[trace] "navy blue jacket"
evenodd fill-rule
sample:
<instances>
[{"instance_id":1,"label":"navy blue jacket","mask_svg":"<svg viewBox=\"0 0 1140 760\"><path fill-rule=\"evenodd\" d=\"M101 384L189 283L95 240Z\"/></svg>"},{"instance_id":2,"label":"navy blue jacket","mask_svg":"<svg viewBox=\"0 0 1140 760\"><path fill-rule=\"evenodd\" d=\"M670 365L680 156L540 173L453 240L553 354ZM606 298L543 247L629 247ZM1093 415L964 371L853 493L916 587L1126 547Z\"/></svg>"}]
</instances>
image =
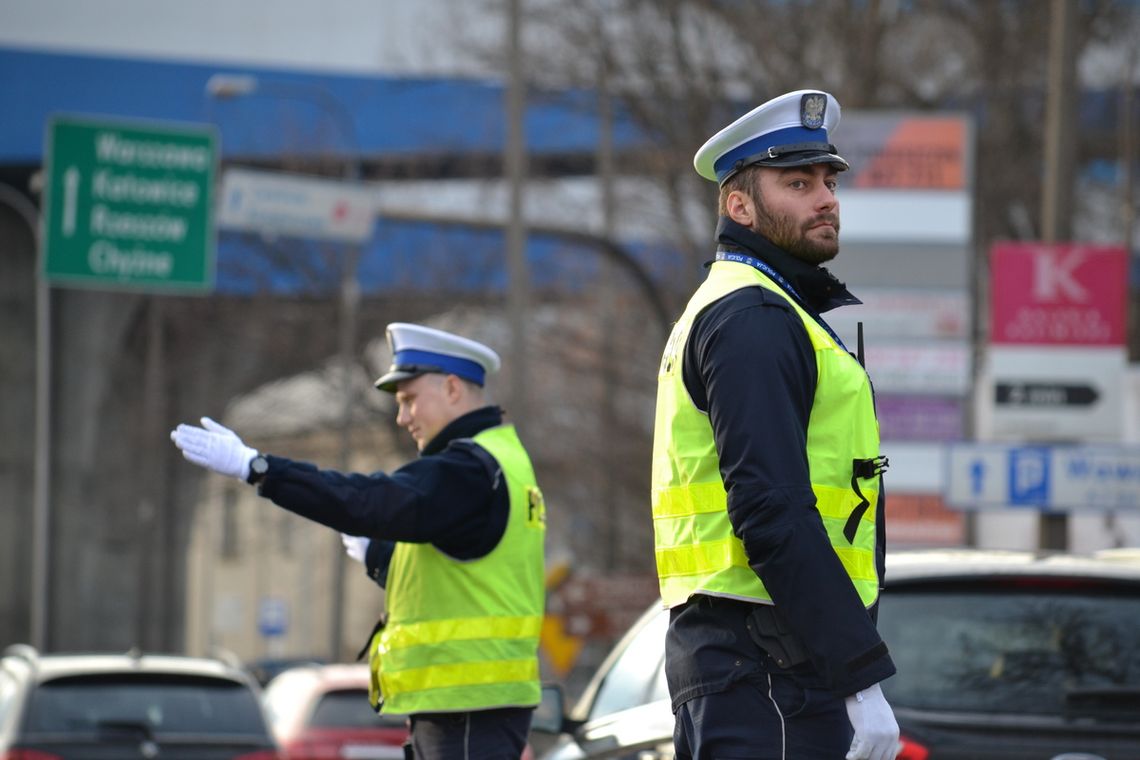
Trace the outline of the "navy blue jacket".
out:
<instances>
[{"instance_id":1,"label":"navy blue jacket","mask_svg":"<svg viewBox=\"0 0 1140 760\"><path fill-rule=\"evenodd\" d=\"M285 509L344 533L371 538L365 562L370 576L383 586L395 541L432 544L448 555L461 559L475 559L491 552L504 534L509 513L509 495L494 461L485 451L466 440L485 430L502 424L502 409L489 405L453 420L423 448L420 457L389 474L345 474L276 456L266 456L270 466L259 486L259 493Z\"/></svg>"},{"instance_id":2,"label":"navy blue jacket","mask_svg":"<svg viewBox=\"0 0 1140 760\"><path fill-rule=\"evenodd\" d=\"M694 321L683 357L683 381L696 406L709 414L728 498L728 514L735 533L742 540L752 568L764 582L784 623L805 647L810 660L785 672L751 640L747 620L755 604L699 596L672 611L667 643L667 676L675 708L692 697L723 690L736 681L769 671L794 673L803 685L846 696L892 675L896 669L877 631L873 611L866 610L832 548L814 504L805 440L817 377L813 348L800 318L784 299L762 287L739 289L707 307ZM802 297L801 306L815 316L839 305L859 303L826 269L804 263L743 226L722 217L716 234L720 249L742 252L768 263ZM883 496L878 501L880 572L883 548Z\"/></svg>"}]
</instances>

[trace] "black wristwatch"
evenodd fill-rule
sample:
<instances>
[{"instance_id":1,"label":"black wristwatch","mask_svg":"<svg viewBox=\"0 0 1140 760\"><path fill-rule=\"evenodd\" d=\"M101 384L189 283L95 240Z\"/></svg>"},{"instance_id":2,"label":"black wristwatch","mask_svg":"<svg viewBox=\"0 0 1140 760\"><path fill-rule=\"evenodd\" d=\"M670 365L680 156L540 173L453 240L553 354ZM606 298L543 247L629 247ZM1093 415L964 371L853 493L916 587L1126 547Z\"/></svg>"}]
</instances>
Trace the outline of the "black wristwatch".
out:
<instances>
[{"instance_id":1,"label":"black wristwatch","mask_svg":"<svg viewBox=\"0 0 1140 760\"><path fill-rule=\"evenodd\" d=\"M258 454L250 460L249 467L249 474L246 481L251 484L257 484L264 478L268 470L268 461L264 455Z\"/></svg>"}]
</instances>

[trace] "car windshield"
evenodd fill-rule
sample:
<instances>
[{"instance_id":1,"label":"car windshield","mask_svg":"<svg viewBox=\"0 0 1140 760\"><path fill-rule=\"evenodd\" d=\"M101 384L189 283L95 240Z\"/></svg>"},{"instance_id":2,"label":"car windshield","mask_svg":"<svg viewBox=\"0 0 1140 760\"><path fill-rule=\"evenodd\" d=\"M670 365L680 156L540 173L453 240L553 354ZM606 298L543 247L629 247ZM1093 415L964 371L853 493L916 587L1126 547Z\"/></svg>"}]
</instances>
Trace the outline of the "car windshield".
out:
<instances>
[{"instance_id":1,"label":"car windshield","mask_svg":"<svg viewBox=\"0 0 1140 760\"><path fill-rule=\"evenodd\" d=\"M404 727L407 718L397 715L380 715L375 712L369 703L367 691L362 689L331 691L322 696L313 712L309 725L318 728L364 728Z\"/></svg>"},{"instance_id":2,"label":"car windshield","mask_svg":"<svg viewBox=\"0 0 1140 760\"><path fill-rule=\"evenodd\" d=\"M900 707L934 710L1055 715L1135 720L1140 706L1140 597L1135 593L1080 590L1080 583L1068 589L1066 581L1008 583L986 592L963 588L928 590L890 589L882 601L878 626L899 671L882 686L890 702Z\"/></svg>"},{"instance_id":3,"label":"car windshield","mask_svg":"<svg viewBox=\"0 0 1140 760\"><path fill-rule=\"evenodd\" d=\"M597 692L589 713L590 720L668 697L663 666L664 642L669 616L664 610L658 610L628 643L605 677Z\"/></svg>"},{"instance_id":4,"label":"car windshield","mask_svg":"<svg viewBox=\"0 0 1140 760\"><path fill-rule=\"evenodd\" d=\"M38 732L76 732L132 727L158 735L164 733L251 734L263 735L267 733L255 693L240 684L218 679L145 675L116 675L110 676L62 678L43 683L34 690L25 721L26 730Z\"/></svg>"}]
</instances>

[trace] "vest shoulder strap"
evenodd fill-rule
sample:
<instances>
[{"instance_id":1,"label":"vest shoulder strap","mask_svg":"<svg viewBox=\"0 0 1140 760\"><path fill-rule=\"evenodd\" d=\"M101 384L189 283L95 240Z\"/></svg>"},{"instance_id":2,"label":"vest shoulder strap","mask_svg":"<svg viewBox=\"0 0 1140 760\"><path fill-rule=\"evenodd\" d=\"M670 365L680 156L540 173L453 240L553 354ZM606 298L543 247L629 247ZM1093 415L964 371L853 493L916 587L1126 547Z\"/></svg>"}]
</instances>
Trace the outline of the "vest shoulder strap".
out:
<instances>
[{"instance_id":1,"label":"vest shoulder strap","mask_svg":"<svg viewBox=\"0 0 1140 760\"><path fill-rule=\"evenodd\" d=\"M498 462L490 453L471 438L463 438L450 441L446 448L470 453L480 462L492 483L493 490L500 486L502 473L501 467Z\"/></svg>"}]
</instances>

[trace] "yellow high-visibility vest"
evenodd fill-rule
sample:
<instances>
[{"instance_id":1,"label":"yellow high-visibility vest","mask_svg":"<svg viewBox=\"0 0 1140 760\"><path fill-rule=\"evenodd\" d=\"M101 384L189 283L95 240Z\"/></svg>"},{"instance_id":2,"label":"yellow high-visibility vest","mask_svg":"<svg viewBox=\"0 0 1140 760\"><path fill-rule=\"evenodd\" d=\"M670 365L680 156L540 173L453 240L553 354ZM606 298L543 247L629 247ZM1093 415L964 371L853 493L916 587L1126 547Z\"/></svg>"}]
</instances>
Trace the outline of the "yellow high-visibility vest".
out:
<instances>
[{"instance_id":1,"label":"yellow high-visibility vest","mask_svg":"<svg viewBox=\"0 0 1140 760\"><path fill-rule=\"evenodd\" d=\"M496 459L509 490L510 510L506 529L500 543L488 554L475 560L459 560L446 555L431 544L398 543L391 562L387 592L387 623L371 640L370 658L384 713L456 712L512 706L535 706L541 700L537 651L544 608L544 560L545 506L528 456L511 425L487 429L471 439Z\"/></svg>"},{"instance_id":2,"label":"yellow high-visibility vest","mask_svg":"<svg viewBox=\"0 0 1140 760\"><path fill-rule=\"evenodd\" d=\"M684 385L682 363L689 332L696 317L709 305L739 288L758 286L775 292L790 303L803 322L813 347L817 369L817 382L807 430L807 449L812 491L830 542L864 603L869 608L878 597L876 506L880 489L879 434L869 377L856 360L814 319L764 274L746 263L717 261L677 322L666 345L659 372L652 468L652 503L656 559L662 597L668 607L678 606L697 593L771 604L771 596L750 566L742 542L734 535L727 511L727 494L720 475L718 457L708 416L694 405Z\"/></svg>"}]
</instances>

